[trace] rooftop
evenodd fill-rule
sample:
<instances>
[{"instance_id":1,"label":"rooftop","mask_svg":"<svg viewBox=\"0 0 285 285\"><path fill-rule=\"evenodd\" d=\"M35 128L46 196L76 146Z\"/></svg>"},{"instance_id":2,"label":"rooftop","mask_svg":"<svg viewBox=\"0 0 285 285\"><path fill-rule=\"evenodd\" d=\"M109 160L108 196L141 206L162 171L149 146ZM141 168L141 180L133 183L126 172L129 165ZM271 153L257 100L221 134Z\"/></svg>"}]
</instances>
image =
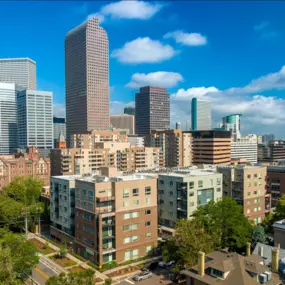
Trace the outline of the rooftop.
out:
<instances>
[{"instance_id":1,"label":"rooftop","mask_svg":"<svg viewBox=\"0 0 285 285\"><path fill-rule=\"evenodd\" d=\"M63 175L61 176L51 176L51 178L54 178L63 180L74 181L75 179L79 179L79 178L83 176L81 175Z\"/></svg>"},{"instance_id":2,"label":"rooftop","mask_svg":"<svg viewBox=\"0 0 285 285\"><path fill-rule=\"evenodd\" d=\"M285 219L279 221L277 221L273 224L273 228L275 228L284 229L285 231Z\"/></svg>"},{"instance_id":3,"label":"rooftop","mask_svg":"<svg viewBox=\"0 0 285 285\"><path fill-rule=\"evenodd\" d=\"M195 169L191 170L182 170L175 172L163 173L159 173L160 176L168 176L181 177L186 178L184 177L199 176L205 176L219 174L212 169Z\"/></svg>"},{"instance_id":4,"label":"rooftop","mask_svg":"<svg viewBox=\"0 0 285 285\"><path fill-rule=\"evenodd\" d=\"M132 174L134 175L121 176L109 177L98 175L82 175L75 179L79 180L93 183L112 182L122 182L133 181L142 180L153 179L154 177L150 175L138 174Z\"/></svg>"},{"instance_id":5,"label":"rooftop","mask_svg":"<svg viewBox=\"0 0 285 285\"><path fill-rule=\"evenodd\" d=\"M275 247L260 243L257 243L252 253L254 255L256 255L262 257L266 266L267 266L271 265L272 259L272 249L276 248ZM279 249L279 260L284 259L285 257L285 249Z\"/></svg>"}]
</instances>

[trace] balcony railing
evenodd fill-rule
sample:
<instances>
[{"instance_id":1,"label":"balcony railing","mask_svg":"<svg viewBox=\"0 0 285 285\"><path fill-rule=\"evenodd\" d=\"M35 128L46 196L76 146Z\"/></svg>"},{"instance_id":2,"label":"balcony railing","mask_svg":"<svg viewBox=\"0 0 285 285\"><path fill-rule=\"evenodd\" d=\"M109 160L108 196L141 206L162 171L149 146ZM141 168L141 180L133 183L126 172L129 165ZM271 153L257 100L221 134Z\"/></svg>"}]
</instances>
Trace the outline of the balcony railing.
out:
<instances>
[{"instance_id":1,"label":"balcony railing","mask_svg":"<svg viewBox=\"0 0 285 285\"><path fill-rule=\"evenodd\" d=\"M115 200L115 196L108 196L106 197L96 197L96 202L102 202L111 201Z\"/></svg>"},{"instance_id":2,"label":"balcony railing","mask_svg":"<svg viewBox=\"0 0 285 285\"><path fill-rule=\"evenodd\" d=\"M115 210L114 207L110 208L104 208L102 209L98 207L95 211L96 211L96 214L102 214L115 212L113 211Z\"/></svg>"}]
</instances>

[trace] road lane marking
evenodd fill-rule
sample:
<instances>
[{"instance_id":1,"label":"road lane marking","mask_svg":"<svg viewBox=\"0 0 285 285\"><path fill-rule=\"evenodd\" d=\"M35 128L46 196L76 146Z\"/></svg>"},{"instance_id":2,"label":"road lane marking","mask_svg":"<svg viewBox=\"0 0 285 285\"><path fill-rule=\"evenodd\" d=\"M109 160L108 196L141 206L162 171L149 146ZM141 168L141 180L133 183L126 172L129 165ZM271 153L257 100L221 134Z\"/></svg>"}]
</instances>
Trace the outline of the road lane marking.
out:
<instances>
[{"instance_id":1,"label":"road lane marking","mask_svg":"<svg viewBox=\"0 0 285 285\"><path fill-rule=\"evenodd\" d=\"M38 268L37 267L33 268L39 273L46 279L49 279L49 276Z\"/></svg>"},{"instance_id":2,"label":"road lane marking","mask_svg":"<svg viewBox=\"0 0 285 285\"><path fill-rule=\"evenodd\" d=\"M135 284L135 283L127 279L125 279L125 281L131 284Z\"/></svg>"}]
</instances>

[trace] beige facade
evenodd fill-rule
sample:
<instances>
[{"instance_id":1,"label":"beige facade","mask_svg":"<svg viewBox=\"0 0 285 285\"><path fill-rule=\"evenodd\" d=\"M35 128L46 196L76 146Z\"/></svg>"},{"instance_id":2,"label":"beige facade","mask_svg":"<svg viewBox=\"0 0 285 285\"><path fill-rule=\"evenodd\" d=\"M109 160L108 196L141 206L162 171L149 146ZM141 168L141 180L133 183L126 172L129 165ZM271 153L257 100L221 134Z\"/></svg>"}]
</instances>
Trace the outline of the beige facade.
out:
<instances>
[{"instance_id":1,"label":"beige facade","mask_svg":"<svg viewBox=\"0 0 285 285\"><path fill-rule=\"evenodd\" d=\"M266 167L256 166L248 166L240 165L238 166L221 166L217 167L217 171L223 174L223 194L230 197L235 199L239 204L243 206L244 215L258 224L261 223L265 216L266 208L266 189L265 191L266 183Z\"/></svg>"},{"instance_id":2,"label":"beige facade","mask_svg":"<svg viewBox=\"0 0 285 285\"><path fill-rule=\"evenodd\" d=\"M115 260L119 263L145 256L157 243L157 179L150 176L138 175L132 176L118 176L110 178L99 176L81 178L76 180L75 223L75 252L89 260L100 265Z\"/></svg>"},{"instance_id":3,"label":"beige facade","mask_svg":"<svg viewBox=\"0 0 285 285\"><path fill-rule=\"evenodd\" d=\"M151 147L157 147L161 148L164 156L165 162L165 167L187 166L191 165L192 161L192 142L190 133L182 133L182 130L178 129L173 130L159 131L151 131L145 138L145 145Z\"/></svg>"},{"instance_id":4,"label":"beige facade","mask_svg":"<svg viewBox=\"0 0 285 285\"><path fill-rule=\"evenodd\" d=\"M92 131L86 134L74 134L71 138L71 147L74 148L96 148L95 144L101 142L114 142L112 143L119 142L128 142L128 137L126 134L122 134L118 131L114 130L115 131L104 130L102 131Z\"/></svg>"},{"instance_id":5,"label":"beige facade","mask_svg":"<svg viewBox=\"0 0 285 285\"><path fill-rule=\"evenodd\" d=\"M48 186L50 182L50 159L40 157L39 150L34 147L30 147L25 154L8 155L4 155L0 156L0 190L5 186L9 184L15 177L20 176L31 176L43 180L45 186Z\"/></svg>"},{"instance_id":6,"label":"beige facade","mask_svg":"<svg viewBox=\"0 0 285 285\"><path fill-rule=\"evenodd\" d=\"M129 134L132 135L136 134L135 133L135 116L133 115L129 115L123 114L125 115L111 115L110 118L110 122L113 127L119 129L125 129L129 130Z\"/></svg>"},{"instance_id":7,"label":"beige facade","mask_svg":"<svg viewBox=\"0 0 285 285\"><path fill-rule=\"evenodd\" d=\"M208 164L229 165L231 162L231 133L228 131L222 131L210 130L208 131L191 131L192 135L192 150L193 164Z\"/></svg>"},{"instance_id":8,"label":"beige facade","mask_svg":"<svg viewBox=\"0 0 285 285\"><path fill-rule=\"evenodd\" d=\"M102 147L111 146L108 148L95 148L89 149L82 148L60 149L51 149L51 175L63 175L84 174L97 173L100 167L110 167L114 166L123 171L129 171L164 167L164 160L159 148L139 148L135 147L131 148L125 146L129 146L129 143L111 143L108 142L104 143L95 143L95 146Z\"/></svg>"},{"instance_id":9,"label":"beige facade","mask_svg":"<svg viewBox=\"0 0 285 285\"><path fill-rule=\"evenodd\" d=\"M94 18L85 22L72 30L66 35L65 44L65 62L66 96L66 121L67 141L69 142L71 135L78 133L86 133L92 130L103 130L108 129L110 125L109 112L109 45L107 33L103 28L99 26L99 22L98 18Z\"/></svg>"}]
</instances>

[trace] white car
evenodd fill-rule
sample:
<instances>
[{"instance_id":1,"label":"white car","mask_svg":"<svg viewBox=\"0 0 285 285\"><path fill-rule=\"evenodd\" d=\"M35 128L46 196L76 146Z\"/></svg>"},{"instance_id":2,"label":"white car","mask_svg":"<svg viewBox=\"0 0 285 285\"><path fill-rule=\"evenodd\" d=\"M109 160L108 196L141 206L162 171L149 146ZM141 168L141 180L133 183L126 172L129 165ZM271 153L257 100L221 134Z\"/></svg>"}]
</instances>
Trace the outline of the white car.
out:
<instances>
[{"instance_id":1,"label":"white car","mask_svg":"<svg viewBox=\"0 0 285 285\"><path fill-rule=\"evenodd\" d=\"M135 281L139 281L150 278L152 277L152 273L150 271L146 270L147 271L144 271L132 277L134 278L131 278Z\"/></svg>"},{"instance_id":2,"label":"white car","mask_svg":"<svg viewBox=\"0 0 285 285\"><path fill-rule=\"evenodd\" d=\"M169 267L175 264L175 262L173 261L170 261L166 262L159 262L158 266L159 264L159 267L164 268Z\"/></svg>"}]
</instances>

